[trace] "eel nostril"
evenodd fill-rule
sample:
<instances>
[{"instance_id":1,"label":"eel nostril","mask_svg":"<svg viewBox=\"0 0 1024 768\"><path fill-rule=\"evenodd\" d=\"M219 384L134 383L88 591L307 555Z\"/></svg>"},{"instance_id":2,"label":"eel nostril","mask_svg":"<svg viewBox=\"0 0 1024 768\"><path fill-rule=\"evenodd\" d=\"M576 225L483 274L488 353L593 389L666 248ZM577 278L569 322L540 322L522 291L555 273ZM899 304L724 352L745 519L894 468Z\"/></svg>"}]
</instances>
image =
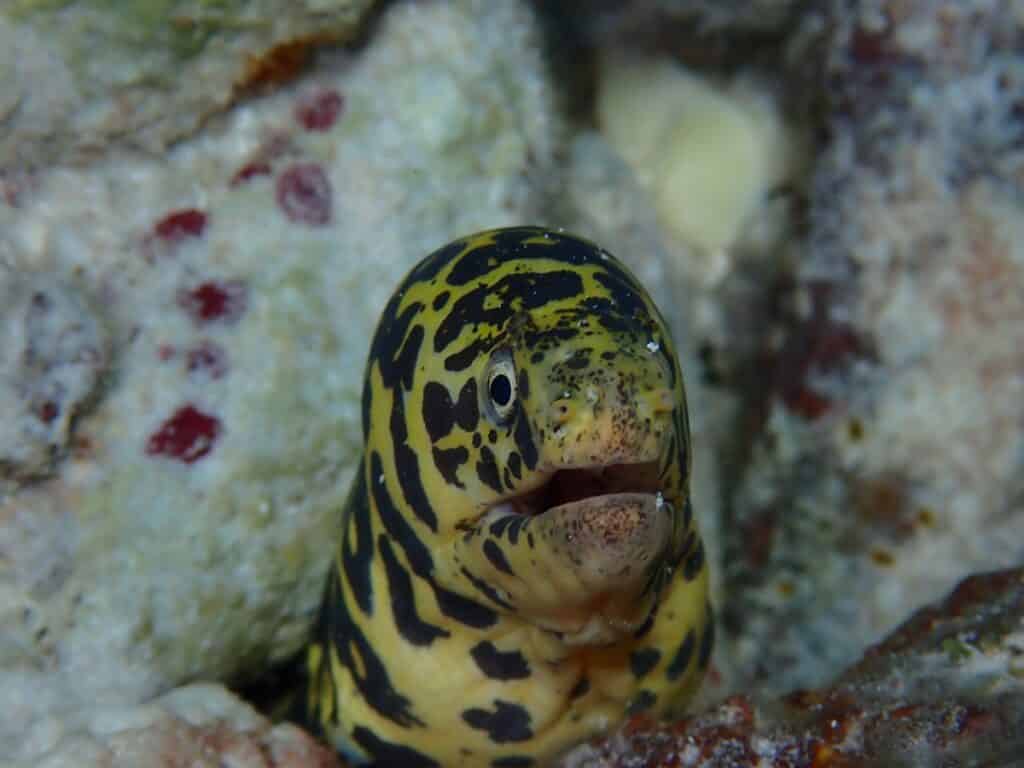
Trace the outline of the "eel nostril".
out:
<instances>
[{"instance_id":1,"label":"eel nostril","mask_svg":"<svg viewBox=\"0 0 1024 768\"><path fill-rule=\"evenodd\" d=\"M562 425L571 420L574 410L572 403L564 398L553 401L550 407L551 421L553 425Z\"/></svg>"},{"instance_id":2,"label":"eel nostril","mask_svg":"<svg viewBox=\"0 0 1024 768\"><path fill-rule=\"evenodd\" d=\"M646 399L652 412L656 414L669 412L673 411L674 399L672 390L667 388L659 388L649 392Z\"/></svg>"}]
</instances>

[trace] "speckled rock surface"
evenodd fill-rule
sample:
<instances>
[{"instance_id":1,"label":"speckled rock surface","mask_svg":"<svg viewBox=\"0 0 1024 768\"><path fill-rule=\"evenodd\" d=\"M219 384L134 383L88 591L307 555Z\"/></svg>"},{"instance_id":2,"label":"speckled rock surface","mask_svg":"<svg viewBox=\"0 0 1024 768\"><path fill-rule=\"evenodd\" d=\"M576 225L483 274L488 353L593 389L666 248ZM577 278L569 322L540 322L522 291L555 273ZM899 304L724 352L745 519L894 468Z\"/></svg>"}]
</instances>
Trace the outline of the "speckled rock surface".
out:
<instances>
[{"instance_id":1,"label":"speckled rock surface","mask_svg":"<svg viewBox=\"0 0 1024 768\"><path fill-rule=\"evenodd\" d=\"M224 125L152 162L121 154L85 170L50 170L10 182L11 202L0 206L0 237L15 273L44 275L74 284L109 335L111 351L105 383L71 426L52 478L20 487L0 501L0 755L48 749L46 723L98 705L133 703L188 679L222 679L263 667L299 648L320 595L336 519L361 442L358 413L367 344L381 308L405 270L429 251L470 230L545 218L554 156L561 133L536 43L533 16L517 3L432 2L396 5L383 16L365 50L335 53L294 86L234 110ZM18 418L33 419L31 399L22 399Z\"/></svg>"},{"instance_id":2,"label":"speckled rock surface","mask_svg":"<svg viewBox=\"0 0 1024 768\"><path fill-rule=\"evenodd\" d=\"M222 687L209 684L193 684L172 691L144 705L120 707L101 707L83 711L81 721L71 727L66 723L49 722L55 746L31 761L0 764L15 768L225 768L340 768L341 764L334 754L296 727L287 724L273 725Z\"/></svg>"},{"instance_id":3,"label":"speckled rock surface","mask_svg":"<svg viewBox=\"0 0 1024 768\"><path fill-rule=\"evenodd\" d=\"M128 3L95 0L11 0L0 5L0 157L0 172L91 159L112 145L131 146L154 152L195 131L201 122L250 88L294 74L305 60L305 51L316 43L350 38L373 0L231 0L213 3L194 0L138 0Z\"/></svg>"},{"instance_id":4,"label":"speckled rock surface","mask_svg":"<svg viewBox=\"0 0 1024 768\"><path fill-rule=\"evenodd\" d=\"M47 474L60 453L66 449L72 420L95 395L110 357L107 333L91 300L72 287L44 274L32 274L0 268L0 332L5 343L0 348L0 412L6 416L0 421L0 487Z\"/></svg>"},{"instance_id":5,"label":"speckled rock surface","mask_svg":"<svg viewBox=\"0 0 1024 768\"><path fill-rule=\"evenodd\" d=\"M577 748L559 763L564 768L640 768L670 765L697 768L845 768L852 766L1018 766L1024 751L1024 570L1017 569L971 577L941 602L921 610L828 688L794 693L779 700L757 702L746 696L736 696L697 716L664 726L636 719L613 736Z\"/></svg>"},{"instance_id":6,"label":"speckled rock surface","mask_svg":"<svg viewBox=\"0 0 1024 768\"><path fill-rule=\"evenodd\" d=\"M826 34L794 59L822 56L821 67L801 65L793 73L822 115L826 139L809 187L808 233L788 275L779 275L760 296L762 335L734 384L745 396L742 445L723 529L730 532L725 551L727 593L720 655L741 690L785 691L793 687L823 684L923 602L937 597L970 572L1024 562L1024 516L1020 512L1024 376L1024 150L1024 47L1024 7L992 0L965 3L876 1L857 5L835 2L805 23Z\"/></svg>"}]
</instances>

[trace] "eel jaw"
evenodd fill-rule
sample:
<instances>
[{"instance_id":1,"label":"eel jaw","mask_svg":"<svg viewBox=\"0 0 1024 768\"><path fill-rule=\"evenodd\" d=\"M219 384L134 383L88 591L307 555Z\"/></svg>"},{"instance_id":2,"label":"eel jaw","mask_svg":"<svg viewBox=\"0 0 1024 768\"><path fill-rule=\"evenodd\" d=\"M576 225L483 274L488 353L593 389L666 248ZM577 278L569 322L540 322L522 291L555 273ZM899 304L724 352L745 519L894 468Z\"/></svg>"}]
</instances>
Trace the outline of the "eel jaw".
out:
<instances>
[{"instance_id":1,"label":"eel jaw","mask_svg":"<svg viewBox=\"0 0 1024 768\"><path fill-rule=\"evenodd\" d=\"M504 500L489 508L488 519L511 513L535 516L556 508L576 503L587 502L603 496L625 493L646 494L656 497L661 491L660 486L657 460L584 467L557 468L546 473L546 479L537 488Z\"/></svg>"},{"instance_id":2,"label":"eel jaw","mask_svg":"<svg viewBox=\"0 0 1024 768\"><path fill-rule=\"evenodd\" d=\"M521 537L515 547L505 547L509 559L522 565L503 587L514 596L517 610L546 628L557 630L570 645L597 645L609 643L636 629L646 618L656 597L650 591L652 570L663 565L671 545L675 521L672 507L663 500L658 479L657 461L595 467L558 469L539 488L493 506L478 523L482 531L495 521L508 516L524 516L534 544L527 552Z\"/></svg>"}]
</instances>

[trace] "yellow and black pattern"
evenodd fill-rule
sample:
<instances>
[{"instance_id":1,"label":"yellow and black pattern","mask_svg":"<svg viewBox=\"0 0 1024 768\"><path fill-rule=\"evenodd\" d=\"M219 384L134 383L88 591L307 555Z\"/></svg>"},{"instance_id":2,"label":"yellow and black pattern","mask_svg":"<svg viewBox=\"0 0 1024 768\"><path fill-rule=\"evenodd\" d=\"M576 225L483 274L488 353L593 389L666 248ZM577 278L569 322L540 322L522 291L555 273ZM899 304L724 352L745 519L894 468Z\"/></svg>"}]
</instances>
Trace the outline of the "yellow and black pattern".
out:
<instances>
[{"instance_id":1,"label":"yellow and black pattern","mask_svg":"<svg viewBox=\"0 0 1024 768\"><path fill-rule=\"evenodd\" d=\"M690 441L682 377L664 321L639 283L618 261L592 243L564 233L524 227L481 232L437 250L412 270L389 301L372 342L362 399L365 453L343 514L343 532L307 658L306 720L349 758L381 766L540 766L570 745L639 712L663 713L687 701L705 672L713 641L704 552L689 503Z\"/></svg>"}]
</instances>

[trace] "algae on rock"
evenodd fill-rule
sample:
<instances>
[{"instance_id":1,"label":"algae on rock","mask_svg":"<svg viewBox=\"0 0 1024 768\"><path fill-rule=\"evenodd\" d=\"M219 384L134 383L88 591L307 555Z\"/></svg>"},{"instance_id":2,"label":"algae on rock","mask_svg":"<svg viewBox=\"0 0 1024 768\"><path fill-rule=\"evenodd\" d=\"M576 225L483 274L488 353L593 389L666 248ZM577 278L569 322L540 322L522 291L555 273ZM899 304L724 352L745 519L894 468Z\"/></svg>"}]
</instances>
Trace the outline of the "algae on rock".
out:
<instances>
[{"instance_id":1,"label":"algae on rock","mask_svg":"<svg viewBox=\"0 0 1024 768\"><path fill-rule=\"evenodd\" d=\"M353 36L373 0L132 0L16 0L0 5L0 125L0 170L20 170L93 160L112 147L133 147L155 153L196 131L205 119L229 106L243 90L264 80L292 75L315 43L345 40Z\"/></svg>"}]
</instances>

